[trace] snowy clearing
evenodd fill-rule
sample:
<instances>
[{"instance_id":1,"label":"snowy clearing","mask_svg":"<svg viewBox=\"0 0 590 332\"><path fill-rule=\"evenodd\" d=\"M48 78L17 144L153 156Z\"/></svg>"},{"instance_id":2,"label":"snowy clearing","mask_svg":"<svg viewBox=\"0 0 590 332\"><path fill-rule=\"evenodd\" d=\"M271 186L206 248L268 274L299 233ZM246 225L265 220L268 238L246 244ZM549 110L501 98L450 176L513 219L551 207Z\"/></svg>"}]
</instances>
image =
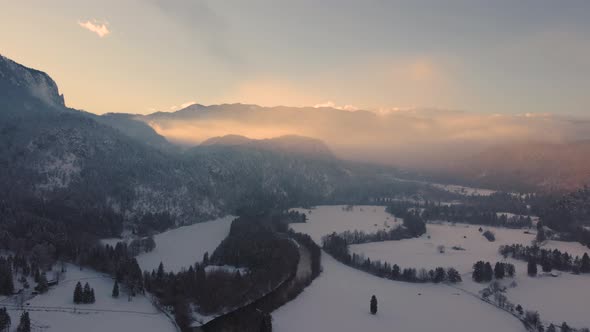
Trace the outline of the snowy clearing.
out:
<instances>
[{"instance_id":1,"label":"snowy clearing","mask_svg":"<svg viewBox=\"0 0 590 332\"><path fill-rule=\"evenodd\" d=\"M590 318L588 314L588 308L590 308L590 275L574 275L563 271L559 277L543 276L532 278L526 275L526 262L517 274L516 281L518 286L514 288L508 288L506 295L511 302L521 305L529 310L534 310L539 312L542 320L545 322L551 322L558 326L565 320L570 326L578 328L590 327Z\"/></svg>"},{"instance_id":2,"label":"snowy clearing","mask_svg":"<svg viewBox=\"0 0 590 332\"><path fill-rule=\"evenodd\" d=\"M403 268L421 268L432 269L438 267L453 267L463 274L471 271L474 263L480 260L495 262L503 259L498 250L500 245L515 244L531 245L531 241L535 238L535 232L531 230L530 234L525 234L523 229L512 229L461 224L454 225L447 223L435 224L427 223L427 233L419 238L396 241L375 242L350 246L351 252L364 255L372 260L379 260L393 264L397 264ZM496 236L496 242L489 242L479 231L480 226L483 230L491 230ZM444 246L444 253L440 252L440 246Z\"/></svg>"},{"instance_id":3,"label":"snowy clearing","mask_svg":"<svg viewBox=\"0 0 590 332\"><path fill-rule=\"evenodd\" d=\"M339 233L349 230L351 231L356 230L371 233L380 230L388 230L401 224L402 220L393 216L386 212L384 206L353 206L351 211L347 211L346 206L339 205L335 206L319 206L313 209L292 209L306 214L308 219L306 223L291 224L291 228L295 231L308 234L311 236L316 243L321 244L321 238L325 235L335 232Z\"/></svg>"},{"instance_id":4,"label":"snowy clearing","mask_svg":"<svg viewBox=\"0 0 590 332\"><path fill-rule=\"evenodd\" d=\"M474 225L442 223L438 224L428 223L427 233L419 238L351 245L350 252L364 255L372 260L379 260L404 267L433 269L439 266L456 268L463 276L463 282L457 286L468 291L476 293L486 287L487 283L479 284L471 280L472 265L479 260L489 261L493 264L504 259L498 252L499 246L513 244L531 245L536 235L534 230L500 228ZM535 310L539 312L543 321L557 323L567 321L571 326L580 327L590 326L590 318L587 313L587 309L590 305L590 290L587 286L590 281L590 275L574 275L562 271L559 277L541 276L532 279L526 275L526 262L510 259L508 261L516 266L517 276L513 279L505 279L503 283L507 285L516 280L517 287L509 288L506 294L511 303L522 305L526 310ZM546 249L557 249L580 257L586 252L590 254L590 249L576 242L550 241L543 242L542 247ZM490 230L495 234L496 242L488 242L479 231L480 226L484 230ZM444 245L443 254L439 251ZM359 219L364 219L362 215L358 215Z\"/></svg>"},{"instance_id":5,"label":"snowy clearing","mask_svg":"<svg viewBox=\"0 0 590 332\"><path fill-rule=\"evenodd\" d=\"M458 185L438 184L434 183L430 183L432 186L449 192L466 196L490 196L498 191L487 189L467 187Z\"/></svg>"},{"instance_id":6,"label":"snowy clearing","mask_svg":"<svg viewBox=\"0 0 590 332\"><path fill-rule=\"evenodd\" d=\"M214 220L181 227L155 235L154 239L156 243L156 247L152 252L140 254L137 259L141 269L150 271L157 268L161 261L167 271L179 272L182 268L187 268L199 261L201 261L206 251L211 254L229 233L231 222L236 218L233 216L226 216L226 217Z\"/></svg>"},{"instance_id":7,"label":"snowy clearing","mask_svg":"<svg viewBox=\"0 0 590 332\"><path fill-rule=\"evenodd\" d=\"M68 331L100 332L107 331L138 331L157 332L176 331L175 326L165 315L157 310L145 296L138 295L129 301L124 292L116 299L111 296L114 281L109 277L89 269L80 270L77 266L68 264L65 279L44 294L38 295L26 302L24 306L29 312L34 330L53 331L59 332ZM88 282L95 292L96 300L95 304L83 304L77 305L73 303L73 291L78 280L83 284ZM7 306L12 322L12 330L16 331L21 311L15 309L16 303L6 299L0 306Z\"/></svg>"},{"instance_id":8,"label":"snowy clearing","mask_svg":"<svg viewBox=\"0 0 590 332\"><path fill-rule=\"evenodd\" d=\"M273 313L275 330L280 332L301 331L389 331L393 329L401 331L441 331L445 332L466 331L526 331L519 320L476 298L444 285L403 283L379 278L343 265L324 252L322 256L323 273L301 295ZM322 236L335 231L362 230L369 232L382 229L383 221L390 217L385 211L385 207L373 206L355 207L353 212L345 212L341 206L320 206L312 211L306 224L290 224L295 231L306 233L319 243ZM478 244L488 242L478 231L478 227L449 228L451 226L441 226L441 230L435 227L433 235L442 240L445 227L448 233L453 233L455 238L464 239L462 234L456 230L473 232ZM379 313L375 316L369 315L369 300L372 294L376 294L379 302ZM422 242L422 249L433 251L431 259L436 255L436 244L426 245L425 240L415 239ZM407 256L411 259L413 249L406 249L395 254L401 257ZM521 229L505 240L509 241L523 237ZM424 312L428 312L428 320L423 317ZM497 242L493 251L497 255ZM469 259L468 268L474 263ZM531 239L535 235L527 235Z\"/></svg>"},{"instance_id":9,"label":"snowy clearing","mask_svg":"<svg viewBox=\"0 0 590 332\"><path fill-rule=\"evenodd\" d=\"M324 252L322 257L323 273L298 297L273 313L273 330L280 332L323 331L355 332L362 331L383 332L396 331L413 332L434 331L449 332L464 331L493 332L500 331L507 332L526 331L519 320L477 299L446 286L429 284L416 284L397 282L379 278L343 265ZM369 299L374 293L377 297L379 310L376 316L369 315Z\"/></svg>"}]
</instances>

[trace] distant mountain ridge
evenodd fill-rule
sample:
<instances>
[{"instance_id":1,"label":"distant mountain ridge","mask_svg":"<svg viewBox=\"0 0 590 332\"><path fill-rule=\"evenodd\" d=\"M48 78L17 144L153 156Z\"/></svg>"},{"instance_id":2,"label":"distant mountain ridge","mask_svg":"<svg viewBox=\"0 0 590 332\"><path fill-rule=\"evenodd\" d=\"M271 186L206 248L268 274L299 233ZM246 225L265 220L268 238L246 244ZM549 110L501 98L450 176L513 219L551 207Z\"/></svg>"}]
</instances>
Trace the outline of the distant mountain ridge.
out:
<instances>
[{"instance_id":1,"label":"distant mountain ridge","mask_svg":"<svg viewBox=\"0 0 590 332\"><path fill-rule=\"evenodd\" d=\"M432 176L434 180L502 190L547 191L568 191L590 183L590 140L584 140L555 143L522 139L517 133L513 139L499 136L497 140L474 142L464 139L448 142L424 144L422 138L426 136L436 137L437 132L421 132L436 122L455 124L456 112L446 111L402 112L391 118L365 111L350 112L331 108L293 107L264 107L246 104L226 104L206 106L195 104L175 112L158 112L137 118L149 124L169 139L189 146L199 144L218 144L252 146L257 145L249 137L256 136L248 134L272 132L276 138L297 133L320 140L326 148L341 158L377 162L420 171L427 177ZM536 125L540 131L548 120L542 117L523 117L517 117L518 124L525 133L529 131L528 125ZM558 119L554 124L580 132L586 127L586 122L575 123L570 119ZM489 130L487 123L482 123L478 130ZM509 123L510 132L516 132L514 123ZM464 133L473 136L474 130L470 129ZM462 133L459 128L455 136L460 137ZM470 119L471 122L479 123L479 119ZM176 131L184 126L189 130ZM504 117L490 117L490 121ZM261 147L264 140L256 140ZM184 137L177 132L189 133ZM211 128L213 137L207 135ZM226 131L229 135L218 135ZM396 132L406 133L397 136ZM551 130L550 126L543 131Z\"/></svg>"},{"instance_id":2,"label":"distant mountain ridge","mask_svg":"<svg viewBox=\"0 0 590 332\"><path fill-rule=\"evenodd\" d=\"M71 227L83 227L83 231L100 233L104 236L115 236L120 222L130 225L152 225L156 222L166 226L188 224L233 213L238 209L251 208L259 204L274 206L312 205L324 202L347 202L356 197L367 198L373 192L389 190L395 169L352 164L333 158L320 158L286 152L296 148L304 152L327 154L325 147L316 140L298 137L290 137L253 143L256 147L213 144L178 150L134 115L120 114L95 115L66 107L55 83L46 73L24 67L2 57L0 65L0 132L0 212L16 213L45 220L58 220Z\"/></svg>"}]
</instances>

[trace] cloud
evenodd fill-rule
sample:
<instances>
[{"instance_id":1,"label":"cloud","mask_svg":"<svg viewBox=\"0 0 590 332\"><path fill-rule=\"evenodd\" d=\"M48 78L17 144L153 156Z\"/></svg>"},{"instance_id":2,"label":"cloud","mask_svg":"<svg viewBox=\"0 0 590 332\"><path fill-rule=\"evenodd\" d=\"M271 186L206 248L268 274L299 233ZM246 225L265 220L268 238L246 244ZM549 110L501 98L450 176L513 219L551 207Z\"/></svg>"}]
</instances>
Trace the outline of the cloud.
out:
<instances>
[{"instance_id":1,"label":"cloud","mask_svg":"<svg viewBox=\"0 0 590 332\"><path fill-rule=\"evenodd\" d=\"M99 21L95 19L91 20L84 21L78 21L78 25L83 28L95 33L101 38L105 37L111 33L111 32L108 27L109 23L105 21Z\"/></svg>"},{"instance_id":2,"label":"cloud","mask_svg":"<svg viewBox=\"0 0 590 332\"><path fill-rule=\"evenodd\" d=\"M231 40L231 33L227 20L206 0L149 0L147 2L159 10L162 14L170 19L172 23L182 28L190 42L202 45L209 54L215 58L234 68L243 64L244 59L235 47L227 40Z\"/></svg>"},{"instance_id":3,"label":"cloud","mask_svg":"<svg viewBox=\"0 0 590 332\"><path fill-rule=\"evenodd\" d=\"M356 106L348 104L346 105L340 106L331 101L327 101L327 102L316 104L312 107L317 108L322 108L326 107L331 108L342 110L351 111L355 111L359 109Z\"/></svg>"},{"instance_id":4,"label":"cloud","mask_svg":"<svg viewBox=\"0 0 590 332\"><path fill-rule=\"evenodd\" d=\"M181 121L162 118L154 119L150 124L161 134L173 141L189 144L197 144L210 137L234 134L254 138L268 138L283 135L298 135L318 138L327 143L337 155L349 159L380 162L403 166L419 166L440 164L473 155L489 146L518 142L539 141L556 143L586 139L590 139L590 120L538 113L526 115L475 113L441 109L401 108L391 108L378 112L349 111L329 109L333 102L317 104L317 108L264 108L247 105L231 105L221 106L225 112L210 112L208 117L185 118Z\"/></svg>"}]
</instances>

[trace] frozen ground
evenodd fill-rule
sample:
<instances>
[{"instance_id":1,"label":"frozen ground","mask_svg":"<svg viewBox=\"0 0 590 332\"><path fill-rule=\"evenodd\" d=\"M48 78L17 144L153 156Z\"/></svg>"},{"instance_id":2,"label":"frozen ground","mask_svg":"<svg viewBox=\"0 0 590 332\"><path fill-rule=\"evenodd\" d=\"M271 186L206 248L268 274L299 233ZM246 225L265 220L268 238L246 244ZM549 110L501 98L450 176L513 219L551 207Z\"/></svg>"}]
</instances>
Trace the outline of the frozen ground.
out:
<instances>
[{"instance_id":1,"label":"frozen ground","mask_svg":"<svg viewBox=\"0 0 590 332\"><path fill-rule=\"evenodd\" d=\"M324 271L320 277L296 299L274 313L276 331L283 332L307 330L336 331L389 331L393 329L403 331L524 331L521 324L513 317L460 291L454 290L444 285L422 284L412 284L381 279L343 265L324 253L322 260ZM476 293L488 285L474 283L471 279L472 265L479 260L495 262L504 260L497 250L500 245L518 243L529 246L535 237L535 230L512 229L481 226L483 230L490 230L496 234L496 242L489 242L479 233L479 225L427 224L427 234L417 239L413 239L356 245L350 247L352 252L361 253L368 257L397 264L402 267L431 268L439 266L457 268L463 276L464 281L458 287ZM518 286L508 289L506 295L513 304L520 304L527 310L535 310L539 312L543 321L557 323L567 321L570 326L579 327L590 326L588 311L590 304L590 276L562 273L560 277L540 276L532 279L526 275L526 262L509 259L516 267L517 277L505 281L506 286L515 280ZM307 224L293 224L292 228L300 232L308 233L317 241L332 231L359 230L371 231L376 221L388 217L382 207L355 207L355 213L343 211L342 207L320 206L311 213ZM575 242L547 241L541 247L549 249L556 249L580 256L589 249ZM367 314L369 297L374 293L378 296L380 311L376 318ZM384 214L377 218L373 209ZM444 253L440 254L439 245L444 245ZM453 245L466 250L453 250ZM422 319L426 314L429 319Z\"/></svg>"},{"instance_id":2,"label":"frozen ground","mask_svg":"<svg viewBox=\"0 0 590 332\"><path fill-rule=\"evenodd\" d=\"M280 332L301 331L373 331L377 332L397 330L406 332L431 331L453 332L458 331L526 331L521 323L516 319L483 302L478 299L444 285L402 283L379 278L343 265L324 253L322 257L323 273L301 295L273 313L275 330ZM363 206L355 208L353 212L344 211L341 206L321 206L311 211L306 224L291 224L294 230L309 234L317 242L321 237L334 231L339 232L350 230L374 231L382 227L383 223L389 216L382 207ZM466 232L477 239L478 244L487 242L474 226L472 229L458 227L449 231L458 240L463 239L462 232ZM373 294L377 295L379 303L379 313L375 316L371 316L368 311L370 298ZM436 252L436 244L427 245L425 240L417 239L422 243L423 251L434 251L423 256L433 259ZM445 230L435 227L434 235L441 240ZM412 249L396 253L397 257L412 256Z\"/></svg>"},{"instance_id":3,"label":"frozen ground","mask_svg":"<svg viewBox=\"0 0 590 332\"><path fill-rule=\"evenodd\" d=\"M343 265L324 253L322 258L323 272L302 294L273 313L273 330L280 332L318 331L335 332L356 332L360 331L383 332L395 331L414 332L432 331L447 332L467 331L490 332L502 331L507 332L526 331L518 320L473 297L461 293L449 287L439 285L402 283L379 278ZM374 293L377 297L379 310L376 316L369 315L369 299Z\"/></svg>"},{"instance_id":4,"label":"frozen ground","mask_svg":"<svg viewBox=\"0 0 590 332\"><path fill-rule=\"evenodd\" d=\"M565 321L571 326L577 328L590 327L590 318L589 314L590 302L590 275L575 275L568 273L563 273L558 277L544 276L540 276L533 278L527 276L524 264L516 279L518 286L514 288L509 288L506 294L509 300L514 303L520 304L528 310L534 310L539 312L542 320L545 322L552 322L557 325Z\"/></svg>"},{"instance_id":5,"label":"frozen ground","mask_svg":"<svg viewBox=\"0 0 590 332\"><path fill-rule=\"evenodd\" d=\"M462 195L469 196L489 196L497 192L497 191L487 189L467 187L463 186L442 184L431 183L431 185L437 188L450 192Z\"/></svg>"},{"instance_id":6,"label":"frozen ground","mask_svg":"<svg viewBox=\"0 0 590 332\"><path fill-rule=\"evenodd\" d=\"M39 295L25 302L25 306L28 311L32 321L34 331L62 332L69 331L99 332L108 331L138 331L157 332L176 331L175 327L171 321L154 307L146 297L139 295L129 301L124 292L116 299L111 296L113 280L109 277L88 269L80 270L77 266L68 265L64 280L60 282L57 286L51 287L48 293ZM73 291L77 281L88 282L95 292L96 300L95 304L74 305L73 300ZM21 311L15 309L14 302L8 300L0 303L0 306L8 306L12 321L12 330L16 331Z\"/></svg>"},{"instance_id":7,"label":"frozen ground","mask_svg":"<svg viewBox=\"0 0 590 332\"><path fill-rule=\"evenodd\" d=\"M387 230L400 225L402 220L394 217L387 213L384 206L353 206L352 211L345 211L346 206L319 206L313 209L293 209L307 214L308 221L304 223L291 224L291 228L296 231L308 234L320 245L322 236L335 232L339 233L349 230L355 230L364 231L370 233L380 230Z\"/></svg>"},{"instance_id":8,"label":"frozen ground","mask_svg":"<svg viewBox=\"0 0 590 332\"><path fill-rule=\"evenodd\" d=\"M427 224L427 234L417 239L371 243L350 246L352 252L365 255L373 260L377 259L397 264L402 268L409 267L432 269L438 266L457 268L463 276L464 282L457 286L472 292L477 292L488 285L474 283L471 279L472 265L479 260L489 261L493 264L498 261L503 261L503 257L498 252L498 246L506 244L516 244L531 245L531 241L535 238L535 234L524 234L524 230L482 227L491 230L496 234L496 242L488 242L478 231L479 226L473 225ZM527 310L539 311L543 322L561 323L566 320L570 326L581 327L590 327L590 317L587 312L590 305L590 275L573 275L563 271L559 277L543 276L532 278L527 275L526 262L510 259L509 262L515 265L517 274L515 278L505 280L504 284L509 285L512 281L516 281L517 287L509 288L506 294L511 303L522 305ZM548 249L557 249L581 257L587 251L590 255L590 249L576 242L546 241L541 247ZM442 255L438 249L439 245L445 245L445 251ZM459 246L465 249L464 251L453 250L451 246Z\"/></svg>"},{"instance_id":9,"label":"frozen ground","mask_svg":"<svg viewBox=\"0 0 590 332\"><path fill-rule=\"evenodd\" d=\"M514 244L531 245L531 241L535 238L535 234L525 234L523 229L512 229L460 224L452 225L448 223L436 224L428 223L427 228L427 233L419 238L394 241L377 242L350 246L351 252L361 254L374 260L379 260L393 264L397 264L402 268L423 268L430 269L438 267L454 267L461 273L470 272L474 263L479 260L494 262L502 260L502 256L498 252L499 245ZM480 226L483 230L491 230L496 236L496 242L489 242L479 231ZM444 253L440 253L440 246L444 246ZM465 250L456 250L451 247L459 247Z\"/></svg>"},{"instance_id":10,"label":"frozen ground","mask_svg":"<svg viewBox=\"0 0 590 332\"><path fill-rule=\"evenodd\" d=\"M155 270L162 261L166 270L175 272L201 261L205 252L211 254L229 233L231 223L235 217L229 216L215 220L191 225L178 228L158 234L154 238L156 243L156 247L152 252L140 254L137 259L142 270Z\"/></svg>"}]
</instances>

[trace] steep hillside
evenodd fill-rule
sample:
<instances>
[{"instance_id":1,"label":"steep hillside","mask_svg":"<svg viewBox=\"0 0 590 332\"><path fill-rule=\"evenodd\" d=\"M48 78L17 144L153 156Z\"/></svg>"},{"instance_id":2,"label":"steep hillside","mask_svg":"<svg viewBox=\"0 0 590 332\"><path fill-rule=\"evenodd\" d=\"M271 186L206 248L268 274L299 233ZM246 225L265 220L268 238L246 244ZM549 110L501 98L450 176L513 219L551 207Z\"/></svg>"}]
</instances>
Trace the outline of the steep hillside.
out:
<instances>
[{"instance_id":1,"label":"steep hillside","mask_svg":"<svg viewBox=\"0 0 590 332\"><path fill-rule=\"evenodd\" d=\"M44 73L21 66L2 57L0 84L4 89L0 90L0 166L1 206L10 211L16 210L72 225L84 224L85 230L107 234L120 232L122 223L129 225L148 225L159 228L196 222L224 215L245 208L259 208L259 204L272 205L303 205L362 197L366 199L370 194L391 189L392 169L346 163L333 158L328 149L317 140L298 137L285 137L235 146L211 144L182 151L172 147L148 126L129 115L97 116L65 107L54 82Z\"/></svg>"}]
</instances>

